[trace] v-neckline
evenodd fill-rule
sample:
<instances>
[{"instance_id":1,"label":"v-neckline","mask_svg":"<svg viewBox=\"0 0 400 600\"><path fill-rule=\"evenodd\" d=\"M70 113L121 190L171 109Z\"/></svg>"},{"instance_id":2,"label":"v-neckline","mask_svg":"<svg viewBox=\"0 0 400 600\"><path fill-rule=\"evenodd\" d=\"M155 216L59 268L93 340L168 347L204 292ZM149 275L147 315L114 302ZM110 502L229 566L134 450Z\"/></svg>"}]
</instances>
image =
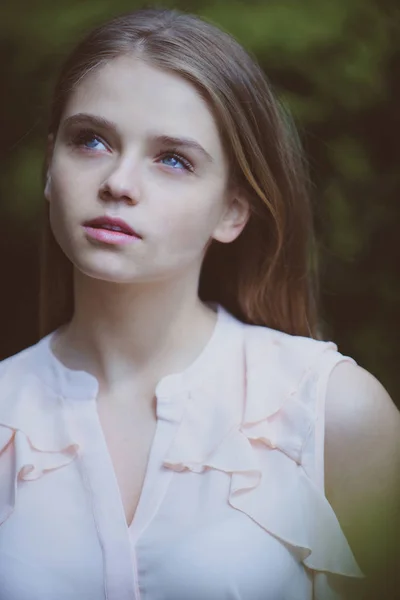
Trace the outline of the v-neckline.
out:
<instances>
[{"instance_id":1,"label":"v-neckline","mask_svg":"<svg viewBox=\"0 0 400 600\"><path fill-rule=\"evenodd\" d=\"M111 484L107 492L114 498L107 510L115 511L119 515L118 523L123 519L123 529L130 534L132 539L137 540L151 519L145 503L159 503L162 494L165 493L173 473L171 469L166 468L162 470L162 492L151 497L148 491L150 477L149 473L161 442L164 437L160 432L167 422L178 422L182 419L184 402L188 397L191 386L201 384L208 370L216 370L217 358L221 354L220 338L224 323L233 318L224 307L216 302L207 302L216 309L217 317L216 322L210 337L200 353L184 371L164 376L158 383L155 390L157 405L157 422L150 448L142 486L134 516L132 522L128 525L116 473L103 430L96 404L99 388L98 380L87 371L71 369L62 363L53 352L51 345L52 340L57 334L61 327L46 336L39 343L47 354L45 378L54 389L69 401L78 400L82 407L86 405L90 412L94 409L95 419L91 424L91 434L87 439L86 455L91 455L90 441L96 439L97 458L92 456L90 461L92 470L101 469L102 465L99 456L103 457L107 475L95 487L98 494L102 494L102 487ZM169 449L165 446L164 453Z\"/></svg>"}]
</instances>

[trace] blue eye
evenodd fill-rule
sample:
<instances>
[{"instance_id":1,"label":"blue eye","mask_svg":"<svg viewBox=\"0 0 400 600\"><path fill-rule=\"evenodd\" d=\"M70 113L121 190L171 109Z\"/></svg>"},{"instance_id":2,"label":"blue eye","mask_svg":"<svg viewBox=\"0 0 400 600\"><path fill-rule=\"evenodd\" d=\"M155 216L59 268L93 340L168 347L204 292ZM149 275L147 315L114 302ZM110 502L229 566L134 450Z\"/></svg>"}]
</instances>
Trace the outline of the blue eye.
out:
<instances>
[{"instance_id":1,"label":"blue eye","mask_svg":"<svg viewBox=\"0 0 400 600\"><path fill-rule=\"evenodd\" d=\"M165 152L161 158L161 161L168 166L178 170L184 170L192 172L193 170L193 165L186 159L182 156L174 152Z\"/></svg>"},{"instance_id":2,"label":"blue eye","mask_svg":"<svg viewBox=\"0 0 400 600\"><path fill-rule=\"evenodd\" d=\"M104 144L97 139L98 138L93 137L85 143L82 145L84 145L91 149L97 149L97 145L96 147L95 144L99 143L103 145L104 148Z\"/></svg>"},{"instance_id":3,"label":"blue eye","mask_svg":"<svg viewBox=\"0 0 400 600\"><path fill-rule=\"evenodd\" d=\"M88 129L89 130L81 130L73 137L72 142L75 146L85 148L89 150L107 150L105 144L93 131ZM99 144L104 147L103 148L99 147Z\"/></svg>"},{"instance_id":4,"label":"blue eye","mask_svg":"<svg viewBox=\"0 0 400 600\"><path fill-rule=\"evenodd\" d=\"M180 165L182 169L183 165L182 162L179 160L174 156L167 156L169 157L165 157L161 160L165 161L165 164L168 164L168 166L176 167L176 166Z\"/></svg>"}]
</instances>

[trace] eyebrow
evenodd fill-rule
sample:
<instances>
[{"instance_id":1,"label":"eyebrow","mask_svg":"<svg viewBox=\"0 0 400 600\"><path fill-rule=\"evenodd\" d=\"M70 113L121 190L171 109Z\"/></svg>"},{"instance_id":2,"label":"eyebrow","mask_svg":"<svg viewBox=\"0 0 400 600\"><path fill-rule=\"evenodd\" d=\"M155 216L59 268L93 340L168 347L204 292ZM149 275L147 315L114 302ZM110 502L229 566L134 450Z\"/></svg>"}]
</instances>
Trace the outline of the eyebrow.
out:
<instances>
[{"instance_id":1,"label":"eyebrow","mask_svg":"<svg viewBox=\"0 0 400 600\"><path fill-rule=\"evenodd\" d=\"M63 128L80 125L90 124L96 127L110 130L117 135L118 129L115 123L104 118L86 113L79 113L66 118L62 124ZM205 157L208 162L214 162L212 157L204 148L201 144L192 138L164 135L155 135L151 139L163 145L171 145L175 147L191 149L200 152Z\"/></svg>"}]
</instances>

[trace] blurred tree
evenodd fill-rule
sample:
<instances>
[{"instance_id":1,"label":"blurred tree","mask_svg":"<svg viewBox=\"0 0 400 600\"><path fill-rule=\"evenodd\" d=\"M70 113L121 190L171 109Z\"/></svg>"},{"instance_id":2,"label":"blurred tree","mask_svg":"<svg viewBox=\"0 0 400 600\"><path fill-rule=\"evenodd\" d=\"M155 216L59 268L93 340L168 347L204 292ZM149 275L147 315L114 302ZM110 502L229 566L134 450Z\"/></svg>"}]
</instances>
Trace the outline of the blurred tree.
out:
<instances>
[{"instance_id":1,"label":"blurred tree","mask_svg":"<svg viewBox=\"0 0 400 600\"><path fill-rule=\"evenodd\" d=\"M335 340L342 352L352 356L381 380L396 401L400 387L400 373L397 367L398 310L400 295L398 236L400 175L398 169L400 151L394 131L399 124L400 8L393 0L301 0L268 0L261 2L179 0L157 4L200 14L236 36L260 62L283 102L294 114L309 160L320 252L323 313L327 337ZM4 309L18 319L20 326L17 331L13 319L6 321L1 348L1 356L6 356L36 341L36 287L38 215L42 200L40 175L45 139L47 111L55 74L67 51L87 29L114 15L143 5L132 0L75 0L41 1L17 0L1 6L0 13L1 48L0 61L3 75L2 114L3 156L0 186L2 218L8 224L2 239L3 281L10 282L3 297Z\"/></svg>"}]
</instances>

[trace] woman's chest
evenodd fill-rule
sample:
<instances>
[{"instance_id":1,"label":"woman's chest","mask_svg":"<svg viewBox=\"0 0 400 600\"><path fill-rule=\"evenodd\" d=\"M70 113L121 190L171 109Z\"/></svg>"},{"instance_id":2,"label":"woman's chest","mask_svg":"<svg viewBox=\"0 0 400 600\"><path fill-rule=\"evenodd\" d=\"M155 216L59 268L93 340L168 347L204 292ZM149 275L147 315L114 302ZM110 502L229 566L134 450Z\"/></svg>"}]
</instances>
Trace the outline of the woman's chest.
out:
<instances>
[{"instance_id":1,"label":"woman's chest","mask_svg":"<svg viewBox=\"0 0 400 600\"><path fill-rule=\"evenodd\" d=\"M53 598L71 600L79 590L78 596L93 600L103 599L103 557L101 545L99 541L96 523L93 517L91 495L89 491L89 483L81 472L78 462L74 461L67 466L47 472L35 480L18 482L15 504L12 514L0 527L0 600L49 600Z\"/></svg>"},{"instance_id":2,"label":"woman's chest","mask_svg":"<svg viewBox=\"0 0 400 600\"><path fill-rule=\"evenodd\" d=\"M118 409L108 406L100 406L98 410L99 420L106 445L111 460L116 481L118 486L125 515L127 527L131 525L137 508L147 470L150 452L156 431L157 423L155 416L149 411L135 412L125 409Z\"/></svg>"},{"instance_id":3,"label":"woman's chest","mask_svg":"<svg viewBox=\"0 0 400 600\"><path fill-rule=\"evenodd\" d=\"M300 559L283 544L245 514L232 507L228 502L230 483L229 474L212 470L207 470L201 473L183 471L175 473L159 507L143 536L138 539L135 550L140 583L144 590L149 590L150 600L203 600L207 598L214 600L312 600L312 573L306 571Z\"/></svg>"},{"instance_id":4,"label":"woman's chest","mask_svg":"<svg viewBox=\"0 0 400 600\"><path fill-rule=\"evenodd\" d=\"M141 596L153 600L205 600L310 600L312 587L311 575L286 547L246 515L229 505L230 478L228 473L212 469L197 473L166 468L162 461L180 424L163 420L158 422L142 487L140 481L127 488L127 499L131 501L134 493L140 499L132 526L128 528L122 489L125 482L130 486L130 471L144 462L144 454L136 463L125 455L139 452L144 439L151 439L151 424L137 428L137 446L131 440L132 424L92 409L76 418L72 436L80 443L80 456L62 469L47 472L35 481L23 482L19 489L15 513L0 529L0 580L7 594L0 592L0 600L71 600L77 597L96 600L140 600ZM118 468L122 477L118 481Z\"/></svg>"}]
</instances>

